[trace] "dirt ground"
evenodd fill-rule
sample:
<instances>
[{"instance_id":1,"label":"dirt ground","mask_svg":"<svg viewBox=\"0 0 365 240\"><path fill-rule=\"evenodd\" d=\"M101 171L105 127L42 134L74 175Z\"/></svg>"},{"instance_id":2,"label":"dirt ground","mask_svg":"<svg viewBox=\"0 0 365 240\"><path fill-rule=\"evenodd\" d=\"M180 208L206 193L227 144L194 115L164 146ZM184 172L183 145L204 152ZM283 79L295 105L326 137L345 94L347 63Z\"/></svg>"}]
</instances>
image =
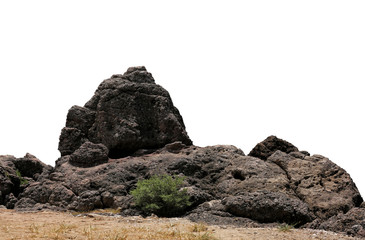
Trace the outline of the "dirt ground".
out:
<instances>
[{"instance_id":1,"label":"dirt ground","mask_svg":"<svg viewBox=\"0 0 365 240\"><path fill-rule=\"evenodd\" d=\"M12 210L0 209L0 239L9 240L13 239L26 240L46 239L61 240L71 239L94 240L120 240L147 239L152 240L165 239L192 240L215 240L219 239L230 240L266 240L271 239L296 240L319 239L324 240L357 239L330 232L315 230L303 230L283 228L274 228L270 229L256 228L241 228L225 226L210 226L203 224L194 223L185 219L177 218L164 218L150 217L146 218L138 217L104 216L95 213L81 214L77 214L53 212L35 212L27 213L17 212Z\"/></svg>"}]
</instances>

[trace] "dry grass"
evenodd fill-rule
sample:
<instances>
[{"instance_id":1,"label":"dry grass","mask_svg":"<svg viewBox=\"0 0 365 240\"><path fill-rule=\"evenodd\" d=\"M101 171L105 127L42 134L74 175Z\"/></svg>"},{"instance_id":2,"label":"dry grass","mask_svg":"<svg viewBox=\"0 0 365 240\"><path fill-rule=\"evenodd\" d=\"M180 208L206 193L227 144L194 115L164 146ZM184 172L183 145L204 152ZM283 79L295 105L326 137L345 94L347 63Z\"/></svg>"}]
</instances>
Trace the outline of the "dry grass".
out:
<instances>
[{"instance_id":1,"label":"dry grass","mask_svg":"<svg viewBox=\"0 0 365 240\"><path fill-rule=\"evenodd\" d=\"M216 240L220 239L235 240L256 239L254 240L271 239L299 240L310 239L324 240L355 239L342 235L323 231L290 229L289 231L284 231L278 228L268 229L258 228L254 229L226 227L210 226L203 223L194 223L185 219L171 218L170 219L153 217L146 218L138 217L113 217L101 216L95 213L83 214L76 217L68 213L47 212L27 213L22 213L0 209L0 240L69 240L73 239L82 240L132 240L136 239L151 240Z\"/></svg>"},{"instance_id":2,"label":"dry grass","mask_svg":"<svg viewBox=\"0 0 365 240\"><path fill-rule=\"evenodd\" d=\"M72 215L75 216L86 214L116 214L120 213L120 209L119 208L117 209L108 208L106 209L96 209L91 211L85 212L71 212Z\"/></svg>"},{"instance_id":3,"label":"dry grass","mask_svg":"<svg viewBox=\"0 0 365 240\"><path fill-rule=\"evenodd\" d=\"M206 225L192 223L185 220L150 218L144 219L140 217L132 217L126 218L101 216L96 213L111 213L111 210L106 210L94 211L90 213L75 213L80 217L74 217L75 214L49 212L29 213L19 213L3 209L0 213L0 222L1 226L0 235L0 239L25 239L36 240L40 239L59 240L67 240L71 239L86 240L115 240L146 239L155 240L159 239L174 240L216 240L216 239Z\"/></svg>"}]
</instances>

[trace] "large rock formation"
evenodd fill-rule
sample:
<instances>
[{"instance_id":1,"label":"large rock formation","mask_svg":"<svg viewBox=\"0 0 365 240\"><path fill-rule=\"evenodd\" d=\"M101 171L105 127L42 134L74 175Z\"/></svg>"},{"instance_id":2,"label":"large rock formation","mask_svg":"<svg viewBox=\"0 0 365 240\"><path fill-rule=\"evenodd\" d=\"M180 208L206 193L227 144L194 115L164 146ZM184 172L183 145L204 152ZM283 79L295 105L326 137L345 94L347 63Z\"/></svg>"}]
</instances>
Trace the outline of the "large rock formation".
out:
<instances>
[{"instance_id":1,"label":"large rock formation","mask_svg":"<svg viewBox=\"0 0 365 240\"><path fill-rule=\"evenodd\" d=\"M84 107L74 106L69 110L67 117L66 126L61 133L59 147L62 156L68 155L74 152L85 142L89 141L96 144L102 144L106 146L112 159L129 155L140 149L155 149L160 148L169 143L180 141L187 145L191 145L192 143L185 130L183 120L178 111L174 106L168 92L160 86L156 84L151 74L147 72L145 67L133 67L128 69L124 75L117 74L102 82L89 102L86 103Z\"/></svg>"},{"instance_id":2,"label":"large rock formation","mask_svg":"<svg viewBox=\"0 0 365 240\"><path fill-rule=\"evenodd\" d=\"M56 163L56 167L52 168L41 163L34 156L28 155L21 159L17 159L11 156L0 156L0 204L19 210L34 210L45 209L87 211L97 208L120 208L123 215L142 214L134 207L130 191L135 188L138 180L145 179L157 174L181 175L186 177L183 187L187 189L192 204L184 215L191 220L219 224L234 224L244 226L269 226L283 222L299 226L347 232L352 235L363 236L365 227L363 220L364 208L363 200L349 175L341 168L323 156L310 154L299 149L287 141L271 136L260 143L247 156L239 149L233 146L223 145L204 147L193 146L185 130L184 124L168 93L161 87L155 84L151 74L143 67L131 68L123 75L114 75L101 84L92 98L84 107L74 106L68 112L66 126L61 133L59 147L62 156Z\"/></svg>"},{"instance_id":3,"label":"large rock formation","mask_svg":"<svg viewBox=\"0 0 365 240\"><path fill-rule=\"evenodd\" d=\"M113 159L93 167L83 168L74 165L70 160L71 156L63 156L58 165L43 181L33 182L19 195L20 200L14 205L18 209L26 208L39 209L45 208L84 211L96 208L118 207L122 208L124 214L129 214L133 208L130 190L134 188L138 180L148 178L154 174L186 175L185 186L192 198L193 206L187 216L195 221L201 221L203 216L211 214L210 219L219 218L229 222L229 218L249 218L259 223L283 222L300 225L316 220L321 222L360 206L362 199L350 177L345 171L326 158L318 155L307 156L297 152L289 154L277 151L265 161L261 159L247 156L239 149L233 146L214 146L202 148L194 146L187 146L181 143L167 144L169 145L152 153ZM221 207L220 210L201 208L204 204L217 200Z\"/></svg>"}]
</instances>

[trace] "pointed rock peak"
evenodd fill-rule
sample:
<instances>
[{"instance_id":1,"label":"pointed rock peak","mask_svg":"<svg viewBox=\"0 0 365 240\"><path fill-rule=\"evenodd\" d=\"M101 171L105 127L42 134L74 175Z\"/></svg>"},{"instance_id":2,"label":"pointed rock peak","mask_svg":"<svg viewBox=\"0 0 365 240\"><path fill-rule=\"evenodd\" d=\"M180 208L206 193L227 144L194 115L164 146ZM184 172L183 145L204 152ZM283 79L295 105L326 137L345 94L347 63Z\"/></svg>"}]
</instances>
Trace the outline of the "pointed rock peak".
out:
<instances>
[{"instance_id":1,"label":"pointed rock peak","mask_svg":"<svg viewBox=\"0 0 365 240\"><path fill-rule=\"evenodd\" d=\"M131 67L122 75L114 75L110 78L103 81L98 88L91 100L83 107L74 106L69 110L65 127L62 131L60 138L59 148L62 156L69 155L78 150L83 143L88 142L95 144L103 144L108 150L110 158L117 158L128 156L141 149L155 149L164 147L167 144L179 141L186 145L191 145L192 143L187 134L183 120L177 108L174 106L169 94L165 89L155 83L151 73L147 72L146 67ZM82 159L83 165L87 165L86 160Z\"/></svg>"},{"instance_id":2,"label":"pointed rock peak","mask_svg":"<svg viewBox=\"0 0 365 240\"><path fill-rule=\"evenodd\" d=\"M278 150L279 150L285 153L297 152L299 151L297 147L296 147L292 144L284 140L272 135L268 137L263 141L259 143L253 148L249 154L249 156L260 158L260 159L265 160Z\"/></svg>"},{"instance_id":3,"label":"pointed rock peak","mask_svg":"<svg viewBox=\"0 0 365 240\"><path fill-rule=\"evenodd\" d=\"M111 79L118 78L125 79L123 80L128 80L132 82L141 83L148 83L153 84L156 82L155 81L151 73L150 74L144 66L138 66L136 67L132 67L128 68L126 72L122 75L123 74L118 74L112 75Z\"/></svg>"},{"instance_id":4,"label":"pointed rock peak","mask_svg":"<svg viewBox=\"0 0 365 240\"><path fill-rule=\"evenodd\" d=\"M125 73L123 74L128 74L138 71L143 71L147 72L147 68L146 70L145 66L136 66L134 67L129 67Z\"/></svg>"}]
</instances>

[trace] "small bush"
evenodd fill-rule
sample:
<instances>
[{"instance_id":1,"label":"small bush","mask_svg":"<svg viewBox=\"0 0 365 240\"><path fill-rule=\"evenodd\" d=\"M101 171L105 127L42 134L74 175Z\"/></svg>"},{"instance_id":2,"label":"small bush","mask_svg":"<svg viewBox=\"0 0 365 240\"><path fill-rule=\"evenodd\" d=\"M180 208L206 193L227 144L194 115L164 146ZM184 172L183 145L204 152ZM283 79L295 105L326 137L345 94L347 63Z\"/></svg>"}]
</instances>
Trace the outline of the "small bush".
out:
<instances>
[{"instance_id":1,"label":"small bush","mask_svg":"<svg viewBox=\"0 0 365 240\"><path fill-rule=\"evenodd\" d=\"M131 195L134 197L135 205L140 208L146 213L153 213L159 216L167 216L167 217L180 215L186 207L190 206L189 197L186 190L179 190L185 178L176 176L174 177L166 175L157 175L145 180L138 181L136 189L131 191Z\"/></svg>"},{"instance_id":2,"label":"small bush","mask_svg":"<svg viewBox=\"0 0 365 240\"><path fill-rule=\"evenodd\" d=\"M289 232L295 227L292 225L286 224L282 224L284 225L281 225L278 227L279 231L285 232Z\"/></svg>"},{"instance_id":3,"label":"small bush","mask_svg":"<svg viewBox=\"0 0 365 240\"><path fill-rule=\"evenodd\" d=\"M20 185L24 185L28 184L28 180L24 179L21 174L19 170L17 168L16 173L17 176L20 180Z\"/></svg>"}]
</instances>

